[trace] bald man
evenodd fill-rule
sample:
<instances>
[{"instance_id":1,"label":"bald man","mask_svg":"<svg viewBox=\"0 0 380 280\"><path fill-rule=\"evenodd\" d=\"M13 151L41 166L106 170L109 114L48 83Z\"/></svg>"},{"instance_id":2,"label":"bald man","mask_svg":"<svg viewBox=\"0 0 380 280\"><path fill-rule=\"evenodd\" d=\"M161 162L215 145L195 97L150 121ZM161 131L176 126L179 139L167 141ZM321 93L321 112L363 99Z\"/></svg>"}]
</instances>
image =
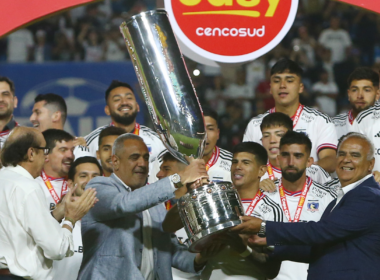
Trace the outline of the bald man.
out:
<instances>
[{"instance_id":1,"label":"bald man","mask_svg":"<svg viewBox=\"0 0 380 280\"><path fill-rule=\"evenodd\" d=\"M96 202L96 191L92 189L87 190L84 195L75 201L71 199L74 190L70 190L65 201L65 220L61 227L46 208L46 203L44 195L38 184L34 179L39 175L43 167L46 155L49 151L43 136L37 129L24 127L16 127L5 142L1 154L1 161L4 167L0 171L0 179L1 183L0 196L0 279L42 279L49 280L53 279L52 260L57 260L73 255L73 242L72 231L76 221L81 219Z\"/></svg>"},{"instance_id":2,"label":"bald man","mask_svg":"<svg viewBox=\"0 0 380 280\"><path fill-rule=\"evenodd\" d=\"M113 144L112 157L113 174L109 177L96 177L89 182L86 188L93 187L98 191L99 202L82 221L82 237L84 249L83 260L78 280L103 279L145 280L156 279L172 279L172 266L186 272L195 273L203 267L205 260L202 255L189 253L186 246L180 245L175 235L163 232L162 225L166 212L163 202L173 198L179 198L186 193L188 184L204 177L208 178L204 160L190 160L190 164L180 171L153 184L146 185L149 171L149 150L141 137L131 133L127 133L118 137Z\"/></svg>"}]
</instances>

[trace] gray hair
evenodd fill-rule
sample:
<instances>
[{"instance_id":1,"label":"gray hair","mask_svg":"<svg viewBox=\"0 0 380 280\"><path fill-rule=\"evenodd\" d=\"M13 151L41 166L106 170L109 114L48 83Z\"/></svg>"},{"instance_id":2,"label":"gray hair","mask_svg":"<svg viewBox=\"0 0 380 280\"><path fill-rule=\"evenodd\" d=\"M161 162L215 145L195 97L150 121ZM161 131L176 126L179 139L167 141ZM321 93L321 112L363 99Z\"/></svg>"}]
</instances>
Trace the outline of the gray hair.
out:
<instances>
[{"instance_id":1,"label":"gray hair","mask_svg":"<svg viewBox=\"0 0 380 280\"><path fill-rule=\"evenodd\" d=\"M339 141L337 149L337 154L338 156L339 152L341 146L343 142L351 138L359 138L365 140L369 146L369 150L367 156L367 160L372 160L374 157L374 153L375 149L373 144L371 140L365 135L361 133L355 132L349 132L341 137L339 140Z\"/></svg>"},{"instance_id":2,"label":"gray hair","mask_svg":"<svg viewBox=\"0 0 380 280\"><path fill-rule=\"evenodd\" d=\"M113 145L112 151L112 155L119 155L121 154L124 148L124 142L127 140L131 139L141 141L143 141L143 139L139 136L132 133L126 133L117 137Z\"/></svg>"}]
</instances>

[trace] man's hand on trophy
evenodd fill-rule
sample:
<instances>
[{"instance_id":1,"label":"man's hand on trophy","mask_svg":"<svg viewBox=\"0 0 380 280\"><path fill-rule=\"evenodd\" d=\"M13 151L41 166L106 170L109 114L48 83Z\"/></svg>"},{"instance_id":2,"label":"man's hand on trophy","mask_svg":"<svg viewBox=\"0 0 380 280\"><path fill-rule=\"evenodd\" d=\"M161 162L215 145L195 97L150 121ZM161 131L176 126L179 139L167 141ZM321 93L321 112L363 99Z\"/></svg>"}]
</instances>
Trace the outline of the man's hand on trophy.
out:
<instances>
[{"instance_id":1,"label":"man's hand on trophy","mask_svg":"<svg viewBox=\"0 0 380 280\"><path fill-rule=\"evenodd\" d=\"M259 232L261 226L262 220L254 217L247 216L243 216L239 218L241 218L242 222L240 225L236 226L231 229L232 232L236 232L240 234L246 234L251 235L255 234Z\"/></svg>"},{"instance_id":2,"label":"man's hand on trophy","mask_svg":"<svg viewBox=\"0 0 380 280\"><path fill-rule=\"evenodd\" d=\"M186 168L181 171L177 173L181 176L181 184L185 185L190 189L194 189L208 183L208 177L204 160L202 159L195 159L191 157L186 157L186 159L189 163L189 165L185 167Z\"/></svg>"}]
</instances>

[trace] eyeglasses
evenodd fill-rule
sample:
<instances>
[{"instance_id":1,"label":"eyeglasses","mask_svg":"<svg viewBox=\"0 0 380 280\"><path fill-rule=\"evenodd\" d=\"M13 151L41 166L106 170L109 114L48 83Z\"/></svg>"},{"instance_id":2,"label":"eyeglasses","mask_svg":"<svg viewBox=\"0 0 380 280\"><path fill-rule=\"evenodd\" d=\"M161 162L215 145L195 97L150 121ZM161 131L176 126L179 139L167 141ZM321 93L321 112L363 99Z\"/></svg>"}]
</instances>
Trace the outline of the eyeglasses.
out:
<instances>
[{"instance_id":1,"label":"eyeglasses","mask_svg":"<svg viewBox=\"0 0 380 280\"><path fill-rule=\"evenodd\" d=\"M49 154L50 150L50 148L44 147L34 147L32 148L39 149L43 150L43 152L45 156Z\"/></svg>"}]
</instances>

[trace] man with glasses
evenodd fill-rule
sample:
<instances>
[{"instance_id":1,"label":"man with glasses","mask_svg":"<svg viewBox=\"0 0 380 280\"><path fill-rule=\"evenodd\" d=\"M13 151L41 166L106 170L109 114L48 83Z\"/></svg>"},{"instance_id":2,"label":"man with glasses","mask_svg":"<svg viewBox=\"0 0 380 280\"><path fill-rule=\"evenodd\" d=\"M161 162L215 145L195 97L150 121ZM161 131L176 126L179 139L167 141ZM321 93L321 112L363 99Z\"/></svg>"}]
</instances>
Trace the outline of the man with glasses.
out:
<instances>
[{"instance_id":1,"label":"man with glasses","mask_svg":"<svg viewBox=\"0 0 380 280\"><path fill-rule=\"evenodd\" d=\"M83 217L94 204L96 200L96 193L94 189L87 189L81 197L75 200L71 199L74 189L68 192L63 215L65 219L61 227L46 209L46 203L44 195L35 179L40 175L45 161L45 154L49 151L42 133L33 128L17 127L11 132L2 149L1 156L1 161L4 166L0 171L0 179L1 183L0 196L0 280L29 279L53 280L52 261L62 259L66 256L72 256L74 250L72 232L75 223Z\"/></svg>"}]
</instances>

